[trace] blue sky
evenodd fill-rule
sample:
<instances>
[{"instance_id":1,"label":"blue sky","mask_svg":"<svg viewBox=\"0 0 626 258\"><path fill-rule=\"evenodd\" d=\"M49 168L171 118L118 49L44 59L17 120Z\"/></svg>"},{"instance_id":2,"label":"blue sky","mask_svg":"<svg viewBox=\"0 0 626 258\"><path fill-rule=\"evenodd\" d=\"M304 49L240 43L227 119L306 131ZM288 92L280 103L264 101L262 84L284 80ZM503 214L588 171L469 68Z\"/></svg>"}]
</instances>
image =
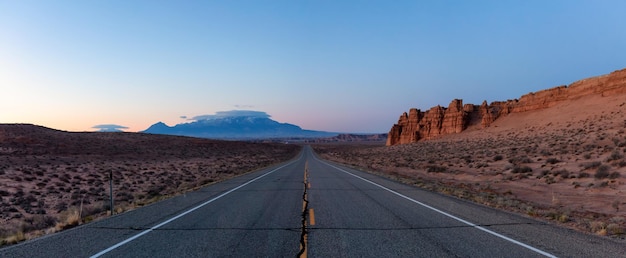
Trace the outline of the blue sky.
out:
<instances>
[{"instance_id":1,"label":"blue sky","mask_svg":"<svg viewBox=\"0 0 626 258\"><path fill-rule=\"evenodd\" d=\"M439 104L446 107L453 98L461 98L466 103L512 99L527 93L626 68L626 1L269 1L22 1L0 0L0 123L32 123L69 131L90 131L94 125L111 124L128 127L127 131L140 131L159 121L172 125L188 121L180 117L194 117L240 109L266 112L278 121L296 124L306 129L366 133L387 132L401 113L413 107L426 109Z\"/></svg>"}]
</instances>

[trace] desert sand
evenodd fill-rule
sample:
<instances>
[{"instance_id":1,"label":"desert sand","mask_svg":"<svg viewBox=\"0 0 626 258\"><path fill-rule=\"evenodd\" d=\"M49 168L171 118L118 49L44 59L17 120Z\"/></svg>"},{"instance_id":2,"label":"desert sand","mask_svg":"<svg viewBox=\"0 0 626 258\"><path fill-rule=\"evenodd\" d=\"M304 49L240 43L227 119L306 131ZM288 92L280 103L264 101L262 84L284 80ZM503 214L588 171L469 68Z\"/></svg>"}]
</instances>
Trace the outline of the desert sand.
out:
<instances>
[{"instance_id":1,"label":"desert sand","mask_svg":"<svg viewBox=\"0 0 626 258\"><path fill-rule=\"evenodd\" d=\"M287 160L295 156L301 148L297 145L252 143L133 133L74 133L59 131L32 125L2 124L0 131L0 243L9 244L72 227L107 216L109 207L109 172L113 172L113 185L115 200L115 212L119 213L206 185Z\"/></svg>"}]
</instances>

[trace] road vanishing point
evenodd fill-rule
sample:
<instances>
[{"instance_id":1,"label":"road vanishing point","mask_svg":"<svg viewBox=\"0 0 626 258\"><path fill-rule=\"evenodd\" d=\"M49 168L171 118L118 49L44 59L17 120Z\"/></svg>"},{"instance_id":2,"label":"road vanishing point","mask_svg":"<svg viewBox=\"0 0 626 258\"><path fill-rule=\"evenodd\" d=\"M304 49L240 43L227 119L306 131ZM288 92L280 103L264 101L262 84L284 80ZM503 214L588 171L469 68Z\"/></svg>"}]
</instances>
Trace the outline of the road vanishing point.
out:
<instances>
[{"instance_id":1,"label":"road vanishing point","mask_svg":"<svg viewBox=\"0 0 626 258\"><path fill-rule=\"evenodd\" d=\"M309 146L305 146L297 158L276 166L251 173L102 220L0 249L0 257L625 257L626 246L619 241L578 232L515 214L501 211L455 198L427 191L320 159Z\"/></svg>"}]
</instances>

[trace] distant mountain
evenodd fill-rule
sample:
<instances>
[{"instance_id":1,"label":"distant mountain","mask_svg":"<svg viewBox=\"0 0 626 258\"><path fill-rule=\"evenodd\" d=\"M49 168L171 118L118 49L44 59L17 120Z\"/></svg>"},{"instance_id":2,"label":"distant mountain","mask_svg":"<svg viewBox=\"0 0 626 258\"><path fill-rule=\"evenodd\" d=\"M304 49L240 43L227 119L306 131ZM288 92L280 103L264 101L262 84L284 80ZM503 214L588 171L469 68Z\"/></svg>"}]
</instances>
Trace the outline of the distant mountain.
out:
<instances>
[{"instance_id":1,"label":"distant mountain","mask_svg":"<svg viewBox=\"0 0 626 258\"><path fill-rule=\"evenodd\" d=\"M142 133L175 135L219 139L257 139L280 138L306 138L329 137L337 135L337 133L326 132L322 131L305 130L296 125L285 123L280 123L269 118L269 116L263 112L253 111L228 111L224 112L220 112L216 115L200 116L195 118L196 121L169 126L160 121L147 129Z\"/></svg>"}]
</instances>

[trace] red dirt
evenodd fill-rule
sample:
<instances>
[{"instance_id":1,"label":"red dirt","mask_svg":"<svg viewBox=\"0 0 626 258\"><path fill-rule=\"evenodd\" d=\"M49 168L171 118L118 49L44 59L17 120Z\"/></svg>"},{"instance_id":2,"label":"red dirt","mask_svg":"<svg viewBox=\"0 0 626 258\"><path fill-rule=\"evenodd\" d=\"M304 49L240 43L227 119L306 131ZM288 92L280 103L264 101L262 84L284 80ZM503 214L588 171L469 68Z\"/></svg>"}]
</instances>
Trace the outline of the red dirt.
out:
<instances>
[{"instance_id":1,"label":"red dirt","mask_svg":"<svg viewBox=\"0 0 626 258\"><path fill-rule=\"evenodd\" d=\"M12 124L0 124L0 240L2 244L13 243L31 237L74 226L106 215L109 208L109 170L114 173L115 208L120 212L208 184L226 179L290 159L296 155L301 147L294 145L253 143L134 133L70 133L32 125Z\"/></svg>"},{"instance_id":2,"label":"red dirt","mask_svg":"<svg viewBox=\"0 0 626 258\"><path fill-rule=\"evenodd\" d=\"M487 128L469 128L464 132L445 136L432 140L388 147L359 145L316 145L314 149L325 158L363 168L430 189L447 193L497 207L555 221L584 231L623 238L626 231L626 109L626 101L623 95L605 97L593 95L545 109L512 114L499 119Z\"/></svg>"}]
</instances>

